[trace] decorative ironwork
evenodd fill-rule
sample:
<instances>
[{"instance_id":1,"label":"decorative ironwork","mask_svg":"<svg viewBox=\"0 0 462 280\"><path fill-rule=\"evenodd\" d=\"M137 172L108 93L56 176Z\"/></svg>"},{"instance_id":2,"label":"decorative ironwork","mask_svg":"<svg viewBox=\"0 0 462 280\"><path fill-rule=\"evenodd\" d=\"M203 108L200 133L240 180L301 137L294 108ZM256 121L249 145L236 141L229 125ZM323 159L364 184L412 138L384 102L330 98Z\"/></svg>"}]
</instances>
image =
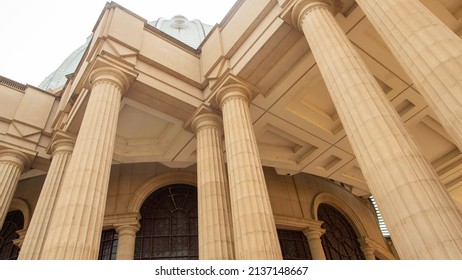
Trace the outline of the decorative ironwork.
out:
<instances>
[{"instance_id":1,"label":"decorative ironwork","mask_svg":"<svg viewBox=\"0 0 462 280\"><path fill-rule=\"evenodd\" d=\"M283 257L284 260L312 260L311 252L309 246L307 239L304 234L300 231L285 230L279 229L277 231Z\"/></svg>"},{"instance_id":2,"label":"decorative ironwork","mask_svg":"<svg viewBox=\"0 0 462 280\"><path fill-rule=\"evenodd\" d=\"M14 211L10 211L7 215L3 226L0 231L0 260L16 260L18 257L20 248L13 244L13 240L17 239L19 236L15 231L22 229L24 225L24 217L21 211L16 210Z\"/></svg>"},{"instance_id":3,"label":"decorative ironwork","mask_svg":"<svg viewBox=\"0 0 462 280\"><path fill-rule=\"evenodd\" d=\"M135 259L198 259L198 226L197 203L197 191L194 186L179 184L164 187L156 191L148 197L142 206L140 211L141 217L140 223L141 227L137 234L135 246Z\"/></svg>"},{"instance_id":4,"label":"decorative ironwork","mask_svg":"<svg viewBox=\"0 0 462 280\"><path fill-rule=\"evenodd\" d=\"M103 229L101 238L99 254L98 259L101 260L115 260L116 258L117 251L118 245L118 235L114 229L110 229L108 230L104 230Z\"/></svg>"},{"instance_id":5,"label":"decorative ironwork","mask_svg":"<svg viewBox=\"0 0 462 280\"><path fill-rule=\"evenodd\" d=\"M326 229L326 233L321 238L324 251L327 259L334 260L364 260L365 258L359 244L356 232L345 216L333 207L327 204L320 204L318 211L318 219L324 222L322 227Z\"/></svg>"}]
</instances>

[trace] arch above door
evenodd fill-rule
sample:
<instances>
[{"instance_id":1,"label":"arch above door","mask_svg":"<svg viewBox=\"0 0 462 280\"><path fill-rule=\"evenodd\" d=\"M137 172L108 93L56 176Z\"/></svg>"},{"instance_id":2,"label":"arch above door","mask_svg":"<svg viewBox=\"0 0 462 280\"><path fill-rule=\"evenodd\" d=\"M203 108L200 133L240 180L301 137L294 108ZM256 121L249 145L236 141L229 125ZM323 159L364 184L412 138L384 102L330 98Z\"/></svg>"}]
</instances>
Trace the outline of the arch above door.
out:
<instances>
[{"instance_id":1,"label":"arch above door","mask_svg":"<svg viewBox=\"0 0 462 280\"><path fill-rule=\"evenodd\" d=\"M143 203L153 192L165 186L175 184L186 184L190 185L197 186L197 176L195 173L185 172L170 172L168 173L162 174L149 179L138 188L133 195L129 203L128 208L128 213L139 213Z\"/></svg>"}]
</instances>

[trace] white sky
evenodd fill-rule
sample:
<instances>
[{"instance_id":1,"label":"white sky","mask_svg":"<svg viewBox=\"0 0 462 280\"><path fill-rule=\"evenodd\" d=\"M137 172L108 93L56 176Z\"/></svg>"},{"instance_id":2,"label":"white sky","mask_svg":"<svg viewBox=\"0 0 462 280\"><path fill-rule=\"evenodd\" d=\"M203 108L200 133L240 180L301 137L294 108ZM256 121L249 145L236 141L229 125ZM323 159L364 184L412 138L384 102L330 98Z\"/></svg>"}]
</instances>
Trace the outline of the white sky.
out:
<instances>
[{"instance_id":1,"label":"white sky","mask_svg":"<svg viewBox=\"0 0 462 280\"><path fill-rule=\"evenodd\" d=\"M57 68L66 57L85 42L86 38L90 35L97 20L107 1L102 0L0 0L0 75L24 84L36 86L47 76ZM212 25L219 23L237 0L116 0L115 2L137 14L149 21L156 20L160 17L169 18L180 13L190 19L199 19L203 22Z\"/></svg>"}]
</instances>

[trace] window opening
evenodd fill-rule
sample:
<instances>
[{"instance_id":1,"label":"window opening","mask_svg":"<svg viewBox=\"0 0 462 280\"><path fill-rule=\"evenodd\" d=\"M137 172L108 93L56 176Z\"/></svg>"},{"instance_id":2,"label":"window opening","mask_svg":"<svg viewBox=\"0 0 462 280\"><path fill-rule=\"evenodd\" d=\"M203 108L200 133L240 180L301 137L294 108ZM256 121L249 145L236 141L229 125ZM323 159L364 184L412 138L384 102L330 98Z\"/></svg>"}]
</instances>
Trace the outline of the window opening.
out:
<instances>
[{"instance_id":1,"label":"window opening","mask_svg":"<svg viewBox=\"0 0 462 280\"><path fill-rule=\"evenodd\" d=\"M364 255L360 247L357 235L353 227L342 213L330 205L323 203L319 205L318 212L318 219L324 222L322 226L327 231L321 237L323 247L327 260L361 260L365 259Z\"/></svg>"},{"instance_id":2,"label":"window opening","mask_svg":"<svg viewBox=\"0 0 462 280\"><path fill-rule=\"evenodd\" d=\"M278 229L277 231L283 257L284 260L312 260L311 252L309 246L306 236L300 231L286 230Z\"/></svg>"},{"instance_id":3,"label":"window opening","mask_svg":"<svg viewBox=\"0 0 462 280\"><path fill-rule=\"evenodd\" d=\"M98 259L101 260L114 260L116 259L118 244L118 234L117 234L115 229L110 229L108 230L104 230L103 229L101 238L99 254Z\"/></svg>"},{"instance_id":4,"label":"window opening","mask_svg":"<svg viewBox=\"0 0 462 280\"><path fill-rule=\"evenodd\" d=\"M197 203L197 190L194 186L182 184L175 184L161 188L149 196L143 204L140 210L141 218L140 223L141 227L137 234L135 246L135 259L198 259L198 226Z\"/></svg>"},{"instance_id":5,"label":"window opening","mask_svg":"<svg viewBox=\"0 0 462 280\"><path fill-rule=\"evenodd\" d=\"M6 217L3 226L0 231L0 260L16 260L18 257L20 249L19 247L13 244L13 240L19 238L19 235L15 232L18 230L23 229L24 223L24 216L20 210L15 210L9 212Z\"/></svg>"}]
</instances>

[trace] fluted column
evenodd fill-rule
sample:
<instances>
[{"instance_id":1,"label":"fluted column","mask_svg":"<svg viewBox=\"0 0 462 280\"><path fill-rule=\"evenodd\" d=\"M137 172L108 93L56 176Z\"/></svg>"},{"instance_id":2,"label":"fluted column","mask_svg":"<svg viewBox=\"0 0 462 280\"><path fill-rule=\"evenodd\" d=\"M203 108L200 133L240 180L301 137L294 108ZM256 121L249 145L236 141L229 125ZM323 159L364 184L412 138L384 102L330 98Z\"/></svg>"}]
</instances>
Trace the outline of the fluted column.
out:
<instances>
[{"instance_id":1,"label":"fluted column","mask_svg":"<svg viewBox=\"0 0 462 280\"><path fill-rule=\"evenodd\" d=\"M118 244L116 256L116 260L134 260L135 243L136 239L136 234L140 228L140 225L137 221L136 223L122 224L118 224L114 225L116 231L118 235Z\"/></svg>"},{"instance_id":2,"label":"fluted column","mask_svg":"<svg viewBox=\"0 0 462 280\"><path fill-rule=\"evenodd\" d=\"M88 103L79 132L72 157L62 185L61 193L56 203L55 213L50 226L50 230L45 242L41 259L97 259L100 240L112 158L121 98L125 88L128 84L127 79L123 73L115 69L105 67L94 70L90 76L91 92Z\"/></svg>"},{"instance_id":3,"label":"fluted column","mask_svg":"<svg viewBox=\"0 0 462 280\"><path fill-rule=\"evenodd\" d=\"M206 113L198 115L193 121L192 126L196 134L197 142L197 158L198 192L199 240L199 258L207 260L227 260L234 259L234 247L232 231L231 213L229 191L221 137L222 133L222 127L221 118L215 114L211 113Z\"/></svg>"},{"instance_id":4,"label":"fluted column","mask_svg":"<svg viewBox=\"0 0 462 280\"><path fill-rule=\"evenodd\" d=\"M309 244L310 250L313 260L326 260L326 258L322 244L321 236L327 231L321 227L322 222L315 223L313 220L312 224L307 229L303 230L303 232L307 239Z\"/></svg>"},{"instance_id":5,"label":"fluted column","mask_svg":"<svg viewBox=\"0 0 462 280\"><path fill-rule=\"evenodd\" d=\"M29 162L27 155L21 152L15 150L8 149L4 150L0 150L0 230L2 227L5 219L13 197L18 183L19 178L22 173L25 169Z\"/></svg>"},{"instance_id":6,"label":"fluted column","mask_svg":"<svg viewBox=\"0 0 462 280\"><path fill-rule=\"evenodd\" d=\"M353 46L335 20L331 11L334 1L300 0L293 10L293 21L299 23L309 44L356 156L369 187L381 210L400 256L406 259L462 259L462 221L461 216L432 167L423 156L372 75Z\"/></svg>"},{"instance_id":7,"label":"fluted column","mask_svg":"<svg viewBox=\"0 0 462 280\"><path fill-rule=\"evenodd\" d=\"M236 259L283 259L279 244L273 215L259 154L256 140L252 125L249 111L250 93L248 89L243 86L237 84L224 87L219 93L218 98L223 114L224 129L230 192Z\"/></svg>"},{"instance_id":8,"label":"fluted column","mask_svg":"<svg viewBox=\"0 0 462 280\"><path fill-rule=\"evenodd\" d=\"M418 0L356 0L359 5L413 82L415 86L426 100L438 117L446 131L450 134L461 151L462 149L462 40L448 27L442 22Z\"/></svg>"},{"instance_id":9,"label":"fluted column","mask_svg":"<svg viewBox=\"0 0 462 280\"><path fill-rule=\"evenodd\" d=\"M22 247L18 259L23 260L37 260L41 254L45 239L48 233L49 227L56 203L58 195L59 195L64 174L69 163L74 146L75 141L70 139L63 139L55 141L52 145L52 160L36 206Z\"/></svg>"}]
</instances>

